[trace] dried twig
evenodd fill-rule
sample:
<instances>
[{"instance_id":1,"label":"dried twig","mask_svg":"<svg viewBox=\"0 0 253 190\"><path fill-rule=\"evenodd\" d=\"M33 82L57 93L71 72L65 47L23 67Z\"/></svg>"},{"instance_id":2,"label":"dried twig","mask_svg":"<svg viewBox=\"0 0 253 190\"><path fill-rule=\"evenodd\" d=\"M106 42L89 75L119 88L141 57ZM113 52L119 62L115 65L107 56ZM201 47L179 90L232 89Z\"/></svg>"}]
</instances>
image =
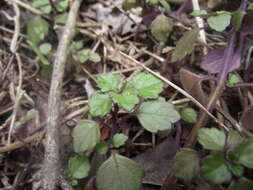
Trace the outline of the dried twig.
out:
<instances>
[{"instance_id":1,"label":"dried twig","mask_svg":"<svg viewBox=\"0 0 253 190\"><path fill-rule=\"evenodd\" d=\"M48 117L46 133L45 148L45 154L43 166L42 188L45 190L54 190L59 183L60 169L59 146L59 137L60 115L61 94L62 88L62 84L63 78L66 62L68 51L68 47L71 40L73 36L77 18L79 8L82 0L75 0L71 6L68 17L68 19L58 46L55 58L54 65L50 90L49 100Z\"/></svg>"}]
</instances>

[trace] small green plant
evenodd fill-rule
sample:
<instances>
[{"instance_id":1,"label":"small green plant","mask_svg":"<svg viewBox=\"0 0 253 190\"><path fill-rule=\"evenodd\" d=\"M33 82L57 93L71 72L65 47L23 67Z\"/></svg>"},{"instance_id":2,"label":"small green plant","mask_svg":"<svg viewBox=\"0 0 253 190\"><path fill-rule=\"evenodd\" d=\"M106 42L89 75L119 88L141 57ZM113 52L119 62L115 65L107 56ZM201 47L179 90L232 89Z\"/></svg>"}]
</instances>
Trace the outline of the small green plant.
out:
<instances>
[{"instance_id":1,"label":"small green plant","mask_svg":"<svg viewBox=\"0 0 253 190\"><path fill-rule=\"evenodd\" d=\"M178 152L176 156L173 168L175 173L177 177L186 181L190 181L196 176L200 173L200 175L203 179L212 184L221 184L231 182L229 186L228 190L234 189L238 190L247 189L253 189L253 181L243 176L246 167L252 169L253 167L252 158L253 160L253 141L242 137L240 135L237 131L230 130L226 136L225 132L214 128L203 128L198 130L198 141L206 151L207 150L211 151L209 155L202 159L201 163L198 155L196 151L191 149L185 148Z\"/></svg>"},{"instance_id":2,"label":"small green plant","mask_svg":"<svg viewBox=\"0 0 253 190\"><path fill-rule=\"evenodd\" d=\"M111 151L111 156L98 168L96 180L98 190L138 189L141 184L141 179L143 175L143 169L134 162L128 158L118 154L113 149L117 149L122 148L129 138L124 133L120 133L120 127L116 124L111 124L114 132L109 140L100 141L101 137L100 125L110 118L114 121L114 117L118 117L119 110L137 118L142 126L147 130L153 133L170 129L172 124L180 119L180 114L171 103L165 100L165 98L159 96L163 89L163 82L151 74L142 72L132 77L129 81L125 79L121 75L110 73L99 75L96 79L97 87L100 89L89 96L89 113L94 120L81 120L77 122L77 124L72 133L74 149L75 153L90 152L95 151L99 154L107 154L110 149ZM69 160L69 166L67 178L71 184L75 184L80 176L78 172L70 166L75 165L73 166L81 165L86 168L85 174L81 175L82 178L86 177L89 169L86 158L77 158ZM83 47L79 44L73 44L73 49L79 49Z\"/></svg>"}]
</instances>

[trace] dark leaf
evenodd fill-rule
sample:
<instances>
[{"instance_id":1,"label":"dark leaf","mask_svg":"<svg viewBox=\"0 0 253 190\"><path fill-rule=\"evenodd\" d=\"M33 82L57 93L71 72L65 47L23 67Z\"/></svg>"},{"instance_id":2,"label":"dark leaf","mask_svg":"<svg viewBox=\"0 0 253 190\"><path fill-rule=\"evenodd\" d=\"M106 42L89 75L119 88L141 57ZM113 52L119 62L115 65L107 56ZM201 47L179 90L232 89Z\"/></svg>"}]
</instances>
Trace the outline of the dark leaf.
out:
<instances>
[{"instance_id":1,"label":"dark leaf","mask_svg":"<svg viewBox=\"0 0 253 190\"><path fill-rule=\"evenodd\" d=\"M201 80L203 77L192 72L186 69L182 68L181 70L180 68L180 80L182 84L184 89L191 95L197 99L202 105L205 105L207 101L207 96L203 90L202 88L201 81Z\"/></svg>"},{"instance_id":2,"label":"dark leaf","mask_svg":"<svg viewBox=\"0 0 253 190\"><path fill-rule=\"evenodd\" d=\"M216 49L211 51L204 57L204 58L201 64L201 68L205 70L210 73L219 73L221 72L223 67L224 67L224 63L223 59L224 53L224 49ZM239 68L241 61L241 57L240 48L237 48L236 52L234 52L232 57L231 60L232 60L228 72L230 72L238 68Z\"/></svg>"}]
</instances>

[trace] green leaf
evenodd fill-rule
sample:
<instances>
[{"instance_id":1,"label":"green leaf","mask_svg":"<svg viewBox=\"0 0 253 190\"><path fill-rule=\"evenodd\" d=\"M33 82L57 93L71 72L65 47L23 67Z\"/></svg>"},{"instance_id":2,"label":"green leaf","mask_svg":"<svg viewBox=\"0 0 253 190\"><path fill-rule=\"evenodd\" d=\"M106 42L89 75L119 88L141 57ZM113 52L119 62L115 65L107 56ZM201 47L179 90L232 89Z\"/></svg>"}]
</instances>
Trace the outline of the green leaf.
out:
<instances>
[{"instance_id":1,"label":"green leaf","mask_svg":"<svg viewBox=\"0 0 253 190\"><path fill-rule=\"evenodd\" d=\"M225 14L225 13L223 14L219 14L216 16L212 16L207 19L207 22L210 27L215 30L219 32L223 32L226 28L227 27L230 25L230 21L232 16L229 14Z\"/></svg>"},{"instance_id":2,"label":"green leaf","mask_svg":"<svg viewBox=\"0 0 253 190\"><path fill-rule=\"evenodd\" d=\"M38 8L48 5L50 5L49 0L34 0L32 3L32 7L34 8Z\"/></svg>"},{"instance_id":3,"label":"green leaf","mask_svg":"<svg viewBox=\"0 0 253 190\"><path fill-rule=\"evenodd\" d=\"M248 8L248 10L253 10L253 3L249 3Z\"/></svg>"},{"instance_id":4,"label":"green leaf","mask_svg":"<svg viewBox=\"0 0 253 190\"><path fill-rule=\"evenodd\" d=\"M112 101L111 97L107 94L103 94L98 92L94 93L89 97L89 110L91 115L94 116L104 116L111 111L112 105Z\"/></svg>"},{"instance_id":5,"label":"green leaf","mask_svg":"<svg viewBox=\"0 0 253 190\"><path fill-rule=\"evenodd\" d=\"M38 48L36 44L35 44L31 41L27 40L27 43L31 46L33 50L39 58L39 60L44 64L42 65L46 65L49 66L50 64L46 57L41 53L39 48Z\"/></svg>"},{"instance_id":6,"label":"green leaf","mask_svg":"<svg viewBox=\"0 0 253 190\"><path fill-rule=\"evenodd\" d=\"M40 41L44 40L48 33L49 27L49 26L48 22L43 19L42 18L38 16L30 20L29 21L27 24L27 30L28 40L32 42L33 44L37 46Z\"/></svg>"},{"instance_id":7,"label":"green leaf","mask_svg":"<svg viewBox=\"0 0 253 190\"><path fill-rule=\"evenodd\" d=\"M225 141L226 137L224 132L219 130L215 128L200 128L198 132L198 141L205 149L212 150L223 150L225 143Z\"/></svg>"},{"instance_id":8,"label":"green leaf","mask_svg":"<svg viewBox=\"0 0 253 190\"><path fill-rule=\"evenodd\" d=\"M57 5L57 10L60 11L64 11L68 8L69 4L69 0L61 0Z\"/></svg>"},{"instance_id":9,"label":"green leaf","mask_svg":"<svg viewBox=\"0 0 253 190\"><path fill-rule=\"evenodd\" d=\"M75 52L81 49L82 47L83 49L83 41L73 41L70 46L70 51Z\"/></svg>"},{"instance_id":10,"label":"green leaf","mask_svg":"<svg viewBox=\"0 0 253 190\"><path fill-rule=\"evenodd\" d=\"M171 124L174 123L180 119L180 115L174 107L174 105L170 103L165 101L165 99L160 97L156 100L152 101L148 101L141 104L137 112L137 115L138 119L143 127L149 131L155 133L159 130L164 130L171 129Z\"/></svg>"},{"instance_id":11,"label":"green leaf","mask_svg":"<svg viewBox=\"0 0 253 190\"><path fill-rule=\"evenodd\" d=\"M159 79L151 74L140 73L135 76L134 76L130 82L133 86L135 88L138 90L139 95L145 98L157 98L160 92L162 92L163 88L163 82Z\"/></svg>"},{"instance_id":12,"label":"green leaf","mask_svg":"<svg viewBox=\"0 0 253 190\"><path fill-rule=\"evenodd\" d=\"M89 60L95 62L99 62L101 59L99 55L91 50L92 49L82 49L84 50L80 50L77 54L81 63L83 63Z\"/></svg>"},{"instance_id":13,"label":"green leaf","mask_svg":"<svg viewBox=\"0 0 253 190\"><path fill-rule=\"evenodd\" d=\"M193 177L197 175L199 167L199 161L198 159L197 152L191 149L185 148L183 148L176 154L174 163L173 164L173 169L175 173L175 176L182 179L186 181L191 181Z\"/></svg>"},{"instance_id":14,"label":"green leaf","mask_svg":"<svg viewBox=\"0 0 253 190\"><path fill-rule=\"evenodd\" d=\"M174 62L182 60L186 55L191 54L194 49L194 45L199 33L199 30L197 29L192 29L192 30L185 32L181 38L179 40L176 45L176 47L172 55L172 62Z\"/></svg>"},{"instance_id":15,"label":"green leaf","mask_svg":"<svg viewBox=\"0 0 253 190\"><path fill-rule=\"evenodd\" d=\"M241 80L238 75L234 74L232 74L230 73L228 77L228 79L226 83L226 84L228 87L232 87L236 84L240 82L241 82Z\"/></svg>"},{"instance_id":16,"label":"green leaf","mask_svg":"<svg viewBox=\"0 0 253 190\"><path fill-rule=\"evenodd\" d=\"M159 41L163 42L167 41L168 38L173 29L173 27L174 23L173 23L172 19L171 19L167 17L162 14L163 15L158 15L153 21L150 26L151 32L154 37Z\"/></svg>"},{"instance_id":17,"label":"green leaf","mask_svg":"<svg viewBox=\"0 0 253 190\"><path fill-rule=\"evenodd\" d=\"M206 157L203 161L203 165L201 168L201 174L204 179L209 182L215 184L221 184L230 180L231 178L231 174L225 162L225 160L222 154L218 152L215 152L210 155Z\"/></svg>"},{"instance_id":18,"label":"green leaf","mask_svg":"<svg viewBox=\"0 0 253 190\"><path fill-rule=\"evenodd\" d=\"M110 72L111 73L102 74L97 77L97 85L101 90L103 92L113 91L117 91L119 87L121 76L117 74L114 74Z\"/></svg>"},{"instance_id":19,"label":"green leaf","mask_svg":"<svg viewBox=\"0 0 253 190\"><path fill-rule=\"evenodd\" d=\"M116 93L112 93L111 96L114 102L118 104L121 107L129 111L133 109L135 105L139 103L139 99L137 95L139 93L133 88L129 88L131 87L124 89L122 93L120 94Z\"/></svg>"},{"instance_id":20,"label":"green leaf","mask_svg":"<svg viewBox=\"0 0 253 190\"><path fill-rule=\"evenodd\" d=\"M52 11L52 9L51 5L48 5L40 8L43 13L48 14Z\"/></svg>"},{"instance_id":21,"label":"green leaf","mask_svg":"<svg viewBox=\"0 0 253 190\"><path fill-rule=\"evenodd\" d=\"M52 75L53 67L50 63L50 65L46 65L44 64L40 67L42 67L40 72L41 76L46 77L50 77Z\"/></svg>"},{"instance_id":22,"label":"green leaf","mask_svg":"<svg viewBox=\"0 0 253 190\"><path fill-rule=\"evenodd\" d=\"M90 163L87 157L83 156L81 156L77 155L77 156L72 157L69 159L68 166L69 171L72 178L81 179L87 177L89 173L90 169L91 168Z\"/></svg>"},{"instance_id":23,"label":"green leaf","mask_svg":"<svg viewBox=\"0 0 253 190\"><path fill-rule=\"evenodd\" d=\"M154 5L158 4L159 0L148 0L149 3L153 5Z\"/></svg>"},{"instance_id":24,"label":"green leaf","mask_svg":"<svg viewBox=\"0 0 253 190\"><path fill-rule=\"evenodd\" d=\"M245 14L246 14L245 11L237 11L233 13L232 22L232 23L234 27L237 31L240 29L242 22L243 19Z\"/></svg>"},{"instance_id":25,"label":"green leaf","mask_svg":"<svg viewBox=\"0 0 253 190\"><path fill-rule=\"evenodd\" d=\"M237 182L233 183L232 182L227 190L252 190L253 188L253 181L244 177L240 178Z\"/></svg>"},{"instance_id":26,"label":"green leaf","mask_svg":"<svg viewBox=\"0 0 253 190\"><path fill-rule=\"evenodd\" d=\"M117 154L113 154L110 158L103 163L98 170L96 177L96 181L97 187L98 190L140 190L141 184L141 178L143 177L144 173L143 169L134 162L126 157Z\"/></svg>"},{"instance_id":27,"label":"green leaf","mask_svg":"<svg viewBox=\"0 0 253 190\"><path fill-rule=\"evenodd\" d=\"M195 110L191 108L185 108L180 112L181 114L181 116L184 121L191 123L196 123L197 119L197 114Z\"/></svg>"},{"instance_id":28,"label":"green leaf","mask_svg":"<svg viewBox=\"0 0 253 190\"><path fill-rule=\"evenodd\" d=\"M117 133L119 134L115 134L113 137L113 146L117 148L121 147L120 146L124 145L128 138L128 136L127 136L122 133Z\"/></svg>"},{"instance_id":29,"label":"green leaf","mask_svg":"<svg viewBox=\"0 0 253 190\"><path fill-rule=\"evenodd\" d=\"M242 176L244 171L244 167L239 164L231 162L228 162L227 164L229 169L235 176L240 177Z\"/></svg>"},{"instance_id":30,"label":"green leaf","mask_svg":"<svg viewBox=\"0 0 253 190\"><path fill-rule=\"evenodd\" d=\"M253 161L252 163L253 157L253 141L251 140L245 140L239 144L235 147L233 151L234 155L238 158L238 162L246 167L251 168L253 168Z\"/></svg>"},{"instance_id":31,"label":"green leaf","mask_svg":"<svg viewBox=\"0 0 253 190\"><path fill-rule=\"evenodd\" d=\"M100 133L99 126L95 121L89 120L79 120L72 133L74 147L74 151L77 153L87 151L91 151L96 145L99 142L100 138Z\"/></svg>"},{"instance_id":32,"label":"green leaf","mask_svg":"<svg viewBox=\"0 0 253 190\"><path fill-rule=\"evenodd\" d=\"M171 7L169 3L168 4L167 0L159 0L159 1L162 6L162 10L164 10L166 12L171 12Z\"/></svg>"},{"instance_id":33,"label":"green leaf","mask_svg":"<svg viewBox=\"0 0 253 190\"><path fill-rule=\"evenodd\" d=\"M233 130L229 130L227 140L227 146L229 146L229 148L233 148L244 140L244 139L237 131Z\"/></svg>"},{"instance_id":34,"label":"green leaf","mask_svg":"<svg viewBox=\"0 0 253 190\"><path fill-rule=\"evenodd\" d=\"M107 153L109 149L108 144L107 142L104 141L100 142L100 143L96 145L96 152L99 154L103 155Z\"/></svg>"},{"instance_id":35,"label":"green leaf","mask_svg":"<svg viewBox=\"0 0 253 190\"><path fill-rule=\"evenodd\" d=\"M207 11L205 10L195 10L189 15L196 16L202 16L207 15Z\"/></svg>"},{"instance_id":36,"label":"green leaf","mask_svg":"<svg viewBox=\"0 0 253 190\"><path fill-rule=\"evenodd\" d=\"M52 45L49 43L44 43L40 45L39 48L41 53L45 55L47 55L51 52L52 48Z\"/></svg>"}]
</instances>

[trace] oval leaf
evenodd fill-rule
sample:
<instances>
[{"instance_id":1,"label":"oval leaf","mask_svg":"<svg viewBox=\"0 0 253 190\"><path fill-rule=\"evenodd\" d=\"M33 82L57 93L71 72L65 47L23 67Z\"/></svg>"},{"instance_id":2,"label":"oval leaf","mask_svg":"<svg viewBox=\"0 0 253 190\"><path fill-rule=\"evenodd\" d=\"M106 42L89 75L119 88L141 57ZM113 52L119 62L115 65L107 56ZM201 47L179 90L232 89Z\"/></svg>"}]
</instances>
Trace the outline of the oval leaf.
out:
<instances>
[{"instance_id":1,"label":"oval leaf","mask_svg":"<svg viewBox=\"0 0 253 190\"><path fill-rule=\"evenodd\" d=\"M230 21L232 16L230 14L224 13L226 14L220 14L216 16L212 16L207 19L207 22L210 27L215 30L219 32L223 32L226 28L227 27L230 25Z\"/></svg>"},{"instance_id":2,"label":"oval leaf","mask_svg":"<svg viewBox=\"0 0 253 190\"><path fill-rule=\"evenodd\" d=\"M191 54L194 49L194 46L195 42L197 39L199 31L198 29L192 29L192 30L185 32L178 42L177 41L176 47L172 55L172 62L174 62L182 60L186 55Z\"/></svg>"},{"instance_id":3,"label":"oval leaf","mask_svg":"<svg viewBox=\"0 0 253 190\"><path fill-rule=\"evenodd\" d=\"M78 155L70 158L68 163L68 167L71 177L78 179L81 179L87 177L91 167L88 158L84 156L80 156Z\"/></svg>"},{"instance_id":4,"label":"oval leaf","mask_svg":"<svg viewBox=\"0 0 253 190\"><path fill-rule=\"evenodd\" d=\"M114 154L100 166L97 173L96 182L98 190L139 190L141 186L141 178L142 178L144 174L143 169L134 162L126 157L116 154Z\"/></svg>"},{"instance_id":5,"label":"oval leaf","mask_svg":"<svg viewBox=\"0 0 253 190\"><path fill-rule=\"evenodd\" d=\"M197 119L197 115L196 111L192 108L183 108L181 112L180 111L182 119L187 122L192 123L196 123Z\"/></svg>"},{"instance_id":6,"label":"oval leaf","mask_svg":"<svg viewBox=\"0 0 253 190\"><path fill-rule=\"evenodd\" d=\"M94 93L89 97L89 110L91 115L94 116L104 116L108 113L109 113L112 107L112 101L111 97L107 94L103 94L98 92Z\"/></svg>"},{"instance_id":7,"label":"oval leaf","mask_svg":"<svg viewBox=\"0 0 253 190\"><path fill-rule=\"evenodd\" d=\"M214 150L223 150L225 143L226 137L224 132L219 130L215 128L200 128L198 132L198 141L205 149Z\"/></svg>"},{"instance_id":8,"label":"oval leaf","mask_svg":"<svg viewBox=\"0 0 253 190\"><path fill-rule=\"evenodd\" d=\"M78 152L90 151L94 148L99 141L100 139L100 133L99 126L95 121L89 120L79 120L72 133L74 148L75 152L80 153Z\"/></svg>"},{"instance_id":9,"label":"oval leaf","mask_svg":"<svg viewBox=\"0 0 253 190\"><path fill-rule=\"evenodd\" d=\"M194 176L198 173L199 166L199 162L198 157L196 151L187 148L183 148L176 154L175 159L173 166L173 170L175 171L175 176L182 179L186 181L191 181Z\"/></svg>"},{"instance_id":10,"label":"oval leaf","mask_svg":"<svg viewBox=\"0 0 253 190\"><path fill-rule=\"evenodd\" d=\"M222 154L218 152L216 152L206 157L203 161L203 165L201 168L201 174L202 176L205 180L214 184L221 184L230 180L231 178L231 174L225 162L225 160Z\"/></svg>"},{"instance_id":11,"label":"oval leaf","mask_svg":"<svg viewBox=\"0 0 253 190\"><path fill-rule=\"evenodd\" d=\"M125 135L122 133L118 133L120 134L115 134L113 137L113 146L117 148L118 148L123 145L124 145L128 138L129 137Z\"/></svg>"},{"instance_id":12,"label":"oval leaf","mask_svg":"<svg viewBox=\"0 0 253 190\"><path fill-rule=\"evenodd\" d=\"M139 95L145 98L157 98L160 92L162 92L163 88L163 82L152 74L140 73L133 77L133 78L130 82L133 86L135 88L138 90Z\"/></svg>"},{"instance_id":13,"label":"oval leaf","mask_svg":"<svg viewBox=\"0 0 253 190\"><path fill-rule=\"evenodd\" d=\"M160 98L154 101L148 101L141 104L137 112L137 116L142 126L149 131L155 133L159 130L166 130L171 128L171 124L174 123L180 119L180 116L176 109L175 109L173 104L166 102L164 98Z\"/></svg>"},{"instance_id":14,"label":"oval leaf","mask_svg":"<svg viewBox=\"0 0 253 190\"><path fill-rule=\"evenodd\" d=\"M163 15L158 15L153 21L150 26L152 35L159 41L165 42L173 29L173 27L174 23L173 23L172 19L169 18Z\"/></svg>"}]
</instances>

